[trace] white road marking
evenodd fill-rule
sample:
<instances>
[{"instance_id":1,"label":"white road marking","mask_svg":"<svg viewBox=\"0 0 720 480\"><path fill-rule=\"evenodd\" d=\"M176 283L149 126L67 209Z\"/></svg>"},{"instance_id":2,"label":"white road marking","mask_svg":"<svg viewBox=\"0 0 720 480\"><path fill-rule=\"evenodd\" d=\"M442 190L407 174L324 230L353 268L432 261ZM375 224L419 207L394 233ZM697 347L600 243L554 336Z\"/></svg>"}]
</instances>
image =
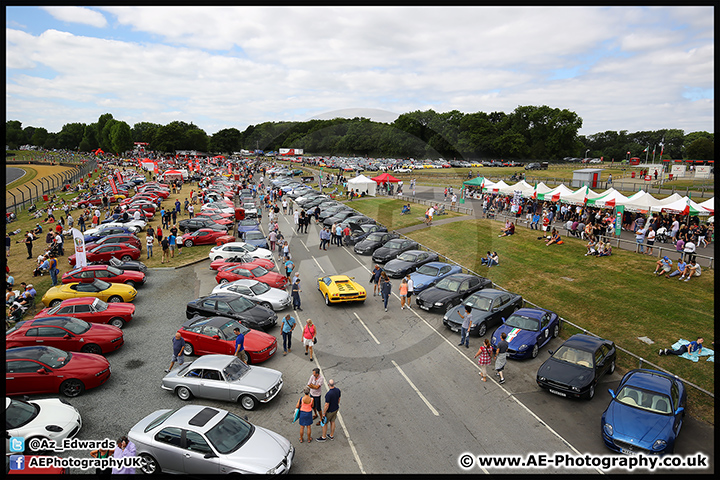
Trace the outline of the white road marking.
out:
<instances>
[{"instance_id":1,"label":"white road marking","mask_svg":"<svg viewBox=\"0 0 720 480\"><path fill-rule=\"evenodd\" d=\"M325 272L323 268L321 266L317 260L314 256L311 256L311 257L317 265L319 269L320 269L323 274L325 274Z\"/></svg>"},{"instance_id":2,"label":"white road marking","mask_svg":"<svg viewBox=\"0 0 720 480\"><path fill-rule=\"evenodd\" d=\"M354 314L359 321L376 343L377 344L379 345L380 343L379 341L370 330L358 315L354 311Z\"/></svg>"},{"instance_id":3,"label":"white road marking","mask_svg":"<svg viewBox=\"0 0 720 480\"><path fill-rule=\"evenodd\" d=\"M419 390L394 360L390 360L396 368L422 400L428 407L435 416L439 416L439 413Z\"/></svg>"}]
</instances>

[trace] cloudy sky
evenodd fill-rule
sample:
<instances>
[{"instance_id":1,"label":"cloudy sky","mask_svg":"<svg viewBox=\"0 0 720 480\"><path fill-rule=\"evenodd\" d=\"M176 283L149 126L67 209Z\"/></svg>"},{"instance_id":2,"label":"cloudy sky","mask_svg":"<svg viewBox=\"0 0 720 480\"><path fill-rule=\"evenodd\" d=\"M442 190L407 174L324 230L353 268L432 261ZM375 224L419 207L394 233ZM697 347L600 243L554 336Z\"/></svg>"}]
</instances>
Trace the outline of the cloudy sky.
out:
<instances>
[{"instance_id":1,"label":"cloudy sky","mask_svg":"<svg viewBox=\"0 0 720 480\"><path fill-rule=\"evenodd\" d=\"M131 125L143 121L164 124L177 120L196 124L210 135L224 128L242 129L266 121L293 121L351 115L390 123L399 114L417 110L511 113L518 105L542 105L574 111L584 120L580 134L625 130L632 132L668 128L714 132L714 9L710 7L639 8L635 7L515 8L425 8L147 7L6 7L6 118L58 133L65 123L94 123L104 112Z\"/></svg>"}]
</instances>

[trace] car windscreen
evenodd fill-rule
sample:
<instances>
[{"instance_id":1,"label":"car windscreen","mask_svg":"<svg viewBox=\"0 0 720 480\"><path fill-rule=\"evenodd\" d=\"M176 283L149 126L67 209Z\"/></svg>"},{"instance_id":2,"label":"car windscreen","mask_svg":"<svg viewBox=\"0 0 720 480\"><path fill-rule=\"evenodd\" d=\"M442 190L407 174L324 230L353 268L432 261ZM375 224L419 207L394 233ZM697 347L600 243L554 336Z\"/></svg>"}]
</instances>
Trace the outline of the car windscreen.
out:
<instances>
[{"instance_id":1,"label":"car windscreen","mask_svg":"<svg viewBox=\"0 0 720 480\"><path fill-rule=\"evenodd\" d=\"M269 271L262 267L258 266L258 267L253 268L250 270L253 275L253 276L258 277L262 276L268 273L268 272Z\"/></svg>"},{"instance_id":2,"label":"car windscreen","mask_svg":"<svg viewBox=\"0 0 720 480\"><path fill-rule=\"evenodd\" d=\"M92 326L86 321L75 318L70 317L68 321L63 324L64 328L65 328L75 334L80 335L88 331Z\"/></svg>"},{"instance_id":3,"label":"car windscreen","mask_svg":"<svg viewBox=\"0 0 720 480\"><path fill-rule=\"evenodd\" d=\"M452 292L457 292L463 280L446 277L438 282L435 286L436 288Z\"/></svg>"},{"instance_id":4,"label":"car windscreen","mask_svg":"<svg viewBox=\"0 0 720 480\"><path fill-rule=\"evenodd\" d=\"M626 405L638 408L655 413L669 415L672 413L671 406L672 404L669 396L658 392L654 392L629 385L625 385L618 393L616 397L617 401Z\"/></svg>"},{"instance_id":5,"label":"car windscreen","mask_svg":"<svg viewBox=\"0 0 720 480\"><path fill-rule=\"evenodd\" d=\"M569 346L563 345L553 354L553 358L557 360L576 365L588 368L592 368L593 364L593 353L577 349Z\"/></svg>"},{"instance_id":6,"label":"car windscreen","mask_svg":"<svg viewBox=\"0 0 720 480\"><path fill-rule=\"evenodd\" d=\"M18 428L32 421L40 412L40 408L37 406L31 403L15 399L11 399L10 403L6 410L6 430L11 429Z\"/></svg>"},{"instance_id":7,"label":"car windscreen","mask_svg":"<svg viewBox=\"0 0 720 480\"><path fill-rule=\"evenodd\" d=\"M245 234L245 238L248 240L255 240L264 239L265 237L262 232L258 231L250 231Z\"/></svg>"},{"instance_id":8,"label":"car windscreen","mask_svg":"<svg viewBox=\"0 0 720 480\"><path fill-rule=\"evenodd\" d=\"M402 241L395 240L391 240L389 241L383 245L383 248L392 249L400 249L402 246Z\"/></svg>"},{"instance_id":9,"label":"car windscreen","mask_svg":"<svg viewBox=\"0 0 720 480\"><path fill-rule=\"evenodd\" d=\"M383 238L384 234L380 233L370 233L372 234L368 235L367 240L372 242L375 241L381 241Z\"/></svg>"},{"instance_id":10,"label":"car windscreen","mask_svg":"<svg viewBox=\"0 0 720 480\"><path fill-rule=\"evenodd\" d=\"M97 288L101 290L105 290L111 287L111 284L102 280L96 279L95 279L93 283Z\"/></svg>"},{"instance_id":11,"label":"car windscreen","mask_svg":"<svg viewBox=\"0 0 720 480\"><path fill-rule=\"evenodd\" d=\"M521 329L531 331L539 331L540 322L537 319L528 317L521 315L513 314L507 319L506 324L507 326Z\"/></svg>"},{"instance_id":12,"label":"car windscreen","mask_svg":"<svg viewBox=\"0 0 720 480\"><path fill-rule=\"evenodd\" d=\"M232 413L228 412L225 417L205 434L208 439L219 453L225 455L232 453L241 447L250 437L254 430L253 426Z\"/></svg>"},{"instance_id":13,"label":"car windscreen","mask_svg":"<svg viewBox=\"0 0 720 480\"><path fill-rule=\"evenodd\" d=\"M419 255L415 253L404 252L395 258L398 260L410 262L415 262L417 259Z\"/></svg>"},{"instance_id":14,"label":"car windscreen","mask_svg":"<svg viewBox=\"0 0 720 480\"><path fill-rule=\"evenodd\" d=\"M33 353L36 355L31 356L38 361L52 368L59 368L67 364L72 357L71 353L52 347L42 347Z\"/></svg>"},{"instance_id":15,"label":"car windscreen","mask_svg":"<svg viewBox=\"0 0 720 480\"><path fill-rule=\"evenodd\" d=\"M108 272L109 272L114 275L121 275L125 272L113 266L108 265L106 268Z\"/></svg>"},{"instance_id":16,"label":"car windscreen","mask_svg":"<svg viewBox=\"0 0 720 480\"><path fill-rule=\"evenodd\" d=\"M424 265L422 266L417 268L416 272L419 274L435 277L439 275L439 269L440 268L432 266Z\"/></svg>"},{"instance_id":17,"label":"car windscreen","mask_svg":"<svg viewBox=\"0 0 720 480\"><path fill-rule=\"evenodd\" d=\"M234 381L238 380L248 373L251 369L248 365L242 362L239 358L235 358L222 370L226 378L230 381Z\"/></svg>"},{"instance_id":18,"label":"car windscreen","mask_svg":"<svg viewBox=\"0 0 720 480\"><path fill-rule=\"evenodd\" d=\"M244 247L245 250L249 252L253 252L259 248L251 244L245 244Z\"/></svg>"},{"instance_id":19,"label":"car windscreen","mask_svg":"<svg viewBox=\"0 0 720 480\"><path fill-rule=\"evenodd\" d=\"M254 303L246 298L238 296L228 302L233 311L238 312L242 312L247 310L253 307Z\"/></svg>"},{"instance_id":20,"label":"car windscreen","mask_svg":"<svg viewBox=\"0 0 720 480\"><path fill-rule=\"evenodd\" d=\"M108 304L102 300L100 299L96 299L94 300L92 305L94 309L98 312L104 311L108 309Z\"/></svg>"},{"instance_id":21,"label":"car windscreen","mask_svg":"<svg viewBox=\"0 0 720 480\"><path fill-rule=\"evenodd\" d=\"M257 282L256 284L250 287L250 288L255 295L260 295L269 291L270 287L266 284L261 282Z\"/></svg>"},{"instance_id":22,"label":"car windscreen","mask_svg":"<svg viewBox=\"0 0 720 480\"><path fill-rule=\"evenodd\" d=\"M485 311L489 311L492 303L492 299L485 297L480 296L472 295L464 302L464 305L472 307L474 310Z\"/></svg>"}]
</instances>

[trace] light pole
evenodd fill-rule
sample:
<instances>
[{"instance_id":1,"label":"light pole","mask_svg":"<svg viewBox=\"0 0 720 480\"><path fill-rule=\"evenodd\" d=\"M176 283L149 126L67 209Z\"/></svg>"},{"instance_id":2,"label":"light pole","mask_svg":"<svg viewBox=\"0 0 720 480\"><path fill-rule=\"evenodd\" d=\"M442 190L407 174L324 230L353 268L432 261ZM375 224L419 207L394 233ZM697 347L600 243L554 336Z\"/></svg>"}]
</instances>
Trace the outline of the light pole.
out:
<instances>
[{"instance_id":1,"label":"light pole","mask_svg":"<svg viewBox=\"0 0 720 480\"><path fill-rule=\"evenodd\" d=\"M585 158L587 158L587 155L590 149L588 149L590 148L586 149L585 154Z\"/></svg>"}]
</instances>

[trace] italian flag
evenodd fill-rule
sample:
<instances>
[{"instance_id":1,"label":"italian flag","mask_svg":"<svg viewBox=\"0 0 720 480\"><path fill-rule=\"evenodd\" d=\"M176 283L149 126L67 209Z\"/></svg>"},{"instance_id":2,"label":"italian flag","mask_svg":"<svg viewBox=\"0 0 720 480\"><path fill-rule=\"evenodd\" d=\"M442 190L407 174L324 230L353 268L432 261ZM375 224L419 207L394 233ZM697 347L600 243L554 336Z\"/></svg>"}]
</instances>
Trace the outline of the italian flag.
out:
<instances>
[{"instance_id":1,"label":"italian flag","mask_svg":"<svg viewBox=\"0 0 720 480\"><path fill-rule=\"evenodd\" d=\"M509 344L514 338L516 336L522 331L520 328L513 328L508 334L506 339Z\"/></svg>"}]
</instances>

